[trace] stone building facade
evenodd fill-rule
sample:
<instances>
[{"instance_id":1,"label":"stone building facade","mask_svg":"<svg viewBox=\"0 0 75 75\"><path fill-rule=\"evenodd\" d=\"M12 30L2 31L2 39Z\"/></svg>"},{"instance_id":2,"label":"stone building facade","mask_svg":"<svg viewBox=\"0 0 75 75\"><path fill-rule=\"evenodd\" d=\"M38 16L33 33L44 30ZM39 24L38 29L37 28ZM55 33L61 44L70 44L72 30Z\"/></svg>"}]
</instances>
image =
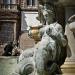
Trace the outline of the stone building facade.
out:
<instances>
[{"instance_id":1,"label":"stone building facade","mask_svg":"<svg viewBox=\"0 0 75 75\"><path fill-rule=\"evenodd\" d=\"M2 51L6 43L7 44L9 42L15 42L16 43L18 41L21 30L21 15L19 3L19 0L1 0L0 3L0 52L2 48Z\"/></svg>"},{"instance_id":2,"label":"stone building facade","mask_svg":"<svg viewBox=\"0 0 75 75\"><path fill-rule=\"evenodd\" d=\"M39 24L38 20L36 20L36 18L38 15L38 11L37 7L38 5L38 1L36 0L1 0L0 3L0 51L2 48L2 51L6 43L7 44L8 42L12 42L10 41L17 43L19 40L20 46L21 48L25 49L26 47L29 48L27 47L31 47L35 44L34 43L29 45L29 46L26 45L27 44L26 40L29 38L29 40L27 40L32 42L30 43L34 42L34 41L28 37L28 38L24 38L26 35L27 37L27 28L30 24L31 25L37 24L35 25ZM24 36L22 36L23 33ZM24 47L25 44L26 46ZM24 45L23 44L24 42Z\"/></svg>"},{"instance_id":3,"label":"stone building facade","mask_svg":"<svg viewBox=\"0 0 75 75\"><path fill-rule=\"evenodd\" d=\"M38 15L38 0L22 0L21 3L21 31L22 33L20 37L20 48L24 49L28 48L33 47L35 43L33 39L30 38L27 34L28 34L27 29L29 26L39 25L40 23L36 18Z\"/></svg>"},{"instance_id":4,"label":"stone building facade","mask_svg":"<svg viewBox=\"0 0 75 75\"><path fill-rule=\"evenodd\" d=\"M24 43L24 46L26 42L24 41L23 40L23 39L26 40L26 38L23 38L26 36L27 32L27 27L33 25L39 25L40 23L36 18L38 15L38 0L1 0L0 3L0 46L4 45L9 42L12 41L17 42L19 39L20 43L20 47L24 49L25 48L22 44ZM67 1L63 0L58 0L58 2L56 4L56 18L58 22L62 25L64 30L65 30L65 25L67 21L68 18L75 13L74 8L75 10L75 4L74 2L70 0L65 0ZM29 48L29 46L31 47L33 46L32 44L28 46ZM34 42L33 40L30 42Z\"/></svg>"},{"instance_id":5,"label":"stone building facade","mask_svg":"<svg viewBox=\"0 0 75 75\"><path fill-rule=\"evenodd\" d=\"M27 27L33 25L39 25L40 23L36 18L38 15L38 0L0 0L0 53L2 52L5 44L11 41L18 42L19 39L20 47L22 49L24 49L34 46L35 43L33 39L29 38L27 30ZM68 59L66 60L65 65L62 66L62 70L68 75L72 75L72 72L75 75L75 37L73 36L73 32L70 31L69 27L65 29L66 24L68 19L71 15L75 14L75 1L73 0L56 0L59 2L55 3L56 5L56 18L59 23L63 26L63 29L67 31L67 35L69 44L71 48L72 56Z\"/></svg>"}]
</instances>

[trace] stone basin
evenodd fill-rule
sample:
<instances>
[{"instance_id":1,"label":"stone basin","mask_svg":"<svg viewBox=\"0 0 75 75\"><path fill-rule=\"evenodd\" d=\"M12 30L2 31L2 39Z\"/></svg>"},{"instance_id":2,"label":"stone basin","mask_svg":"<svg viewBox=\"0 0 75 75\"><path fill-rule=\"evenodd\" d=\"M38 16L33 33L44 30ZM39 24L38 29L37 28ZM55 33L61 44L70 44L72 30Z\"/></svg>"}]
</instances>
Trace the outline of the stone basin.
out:
<instances>
[{"instance_id":1,"label":"stone basin","mask_svg":"<svg viewBox=\"0 0 75 75\"><path fill-rule=\"evenodd\" d=\"M16 67L18 60L17 62L18 58L19 57L14 56L16 57L12 56L7 57L3 56L0 56L0 75L11 75L14 71Z\"/></svg>"}]
</instances>

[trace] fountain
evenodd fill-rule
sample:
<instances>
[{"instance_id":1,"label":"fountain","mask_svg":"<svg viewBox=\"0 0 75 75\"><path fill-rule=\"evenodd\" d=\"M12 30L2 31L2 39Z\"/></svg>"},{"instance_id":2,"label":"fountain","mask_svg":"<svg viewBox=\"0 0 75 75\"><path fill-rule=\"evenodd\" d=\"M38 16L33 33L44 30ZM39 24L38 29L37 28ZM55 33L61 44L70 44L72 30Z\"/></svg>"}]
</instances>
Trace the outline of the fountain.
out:
<instances>
[{"instance_id":1,"label":"fountain","mask_svg":"<svg viewBox=\"0 0 75 75\"><path fill-rule=\"evenodd\" d=\"M52 4L53 2L51 1L50 3L50 0L41 0L41 2L39 2L39 6L43 7L39 9L41 9L40 12L42 16L42 18L40 17L37 18L42 21L39 21L43 24L41 28L39 28L39 32L37 29L36 32L37 34L37 31L39 36L36 36L42 38L40 40L40 42L38 39L38 41L35 45L34 47L27 49L21 54L19 58L19 62L18 62L15 72L11 75L53 75L62 74L61 68L60 68L62 64L64 64L67 54L66 48L67 46L67 41L65 37L64 38L63 30L61 25L55 21L54 5ZM28 34L30 35L33 33L31 32ZM33 36L32 38L34 38ZM35 38L36 41L36 37Z\"/></svg>"}]
</instances>

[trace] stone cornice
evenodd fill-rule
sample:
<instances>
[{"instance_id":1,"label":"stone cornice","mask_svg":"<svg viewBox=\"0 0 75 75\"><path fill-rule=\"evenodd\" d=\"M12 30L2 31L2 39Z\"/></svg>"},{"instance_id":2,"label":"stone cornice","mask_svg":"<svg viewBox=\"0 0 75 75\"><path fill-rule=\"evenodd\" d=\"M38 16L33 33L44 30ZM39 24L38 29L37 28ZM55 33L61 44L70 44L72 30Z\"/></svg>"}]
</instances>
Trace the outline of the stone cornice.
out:
<instances>
[{"instance_id":1,"label":"stone cornice","mask_svg":"<svg viewBox=\"0 0 75 75\"><path fill-rule=\"evenodd\" d=\"M20 12L11 12L7 11L9 12L0 12L0 19L19 19L20 17Z\"/></svg>"}]
</instances>

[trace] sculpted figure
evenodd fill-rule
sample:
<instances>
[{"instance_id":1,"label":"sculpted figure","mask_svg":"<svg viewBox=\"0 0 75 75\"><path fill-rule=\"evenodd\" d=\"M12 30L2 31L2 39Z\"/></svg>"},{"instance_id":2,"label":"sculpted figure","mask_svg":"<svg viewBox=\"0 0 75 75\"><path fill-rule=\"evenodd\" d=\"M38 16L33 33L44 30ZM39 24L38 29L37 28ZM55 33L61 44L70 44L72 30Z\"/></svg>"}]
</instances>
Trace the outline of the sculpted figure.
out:
<instances>
[{"instance_id":1,"label":"sculpted figure","mask_svg":"<svg viewBox=\"0 0 75 75\"><path fill-rule=\"evenodd\" d=\"M66 56L66 49L65 51L66 43L65 45L66 41L66 40L63 35L61 31L63 31L60 29L62 29L61 25L55 22L56 23L50 24L52 25L47 25L40 29L40 34L42 38L41 41L40 41L32 48L26 50L20 55L19 60L19 65L18 63L19 68L18 68L19 70L15 72L18 73L20 74L18 75L31 75L29 74L34 75L51 75L49 74L53 75L57 74L61 74L61 71L60 66L64 63ZM51 28L52 27L54 28ZM53 33L54 32L56 33Z\"/></svg>"},{"instance_id":2,"label":"sculpted figure","mask_svg":"<svg viewBox=\"0 0 75 75\"><path fill-rule=\"evenodd\" d=\"M52 10L49 8L46 8L51 6L48 4L44 4L44 9L42 13L46 23L46 25L45 25L41 28L39 32L41 34L39 34L41 38L41 42L40 40L33 48L30 48L26 50L20 55L19 59L18 68L15 73L18 75L53 75L60 74L62 73L60 67L64 62L67 55L66 49L67 45L67 41L64 36L63 30L61 25L55 21L55 16L54 16L55 14L53 12L53 7ZM46 10L48 9L48 11Z\"/></svg>"},{"instance_id":3,"label":"sculpted figure","mask_svg":"<svg viewBox=\"0 0 75 75\"><path fill-rule=\"evenodd\" d=\"M52 75L61 74L62 73L60 67L64 62L67 55L66 46L67 46L67 42L62 31L62 29L61 25L56 22L53 23L49 25L47 25L40 29L40 33L42 37L41 41L37 43L37 50L34 52L35 56L34 55L35 60L35 64L37 72L37 75Z\"/></svg>"}]
</instances>

